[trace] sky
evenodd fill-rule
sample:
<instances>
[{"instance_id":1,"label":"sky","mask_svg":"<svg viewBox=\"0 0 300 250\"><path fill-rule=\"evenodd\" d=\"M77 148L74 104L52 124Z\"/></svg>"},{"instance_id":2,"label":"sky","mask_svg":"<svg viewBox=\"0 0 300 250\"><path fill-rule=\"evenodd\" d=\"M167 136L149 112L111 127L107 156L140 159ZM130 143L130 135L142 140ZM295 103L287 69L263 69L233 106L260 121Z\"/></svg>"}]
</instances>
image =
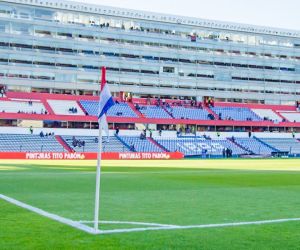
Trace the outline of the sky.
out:
<instances>
[{"instance_id":1,"label":"sky","mask_svg":"<svg viewBox=\"0 0 300 250\"><path fill-rule=\"evenodd\" d=\"M156 12L170 14L207 19L257 25L263 26L300 30L300 0L179 0L109 0L75 0L78 2L87 3L140 10Z\"/></svg>"}]
</instances>

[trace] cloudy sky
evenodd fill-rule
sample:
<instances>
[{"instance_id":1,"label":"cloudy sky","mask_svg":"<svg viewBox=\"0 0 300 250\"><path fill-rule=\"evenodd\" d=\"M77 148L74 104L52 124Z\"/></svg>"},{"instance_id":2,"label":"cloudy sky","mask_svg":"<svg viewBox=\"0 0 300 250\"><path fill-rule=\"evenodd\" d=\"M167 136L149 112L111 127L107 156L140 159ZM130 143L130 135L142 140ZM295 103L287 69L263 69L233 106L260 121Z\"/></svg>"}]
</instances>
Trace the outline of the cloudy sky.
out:
<instances>
[{"instance_id":1,"label":"cloudy sky","mask_svg":"<svg viewBox=\"0 0 300 250\"><path fill-rule=\"evenodd\" d=\"M133 9L150 11L171 14L187 16L208 19L234 22L250 24L265 26L285 28L289 29L300 30L300 0L180 0L116 0L75 0L79 2L110 6Z\"/></svg>"}]
</instances>

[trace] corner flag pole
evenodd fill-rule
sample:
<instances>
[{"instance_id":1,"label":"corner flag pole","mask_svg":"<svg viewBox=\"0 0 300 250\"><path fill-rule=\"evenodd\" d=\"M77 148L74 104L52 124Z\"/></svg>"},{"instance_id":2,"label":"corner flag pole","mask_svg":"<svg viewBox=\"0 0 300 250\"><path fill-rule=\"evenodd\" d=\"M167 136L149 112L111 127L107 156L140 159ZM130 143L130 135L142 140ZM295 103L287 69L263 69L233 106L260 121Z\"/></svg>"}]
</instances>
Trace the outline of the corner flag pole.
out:
<instances>
[{"instance_id":1,"label":"corner flag pole","mask_svg":"<svg viewBox=\"0 0 300 250\"><path fill-rule=\"evenodd\" d=\"M97 164L96 179L96 183L95 202L95 206L94 223L94 227L95 231L98 231L99 227L99 215L100 197L100 193L101 175L101 161L102 155L101 157L102 149L102 129L100 120L100 118L98 122L99 126L98 145L98 151Z\"/></svg>"},{"instance_id":2,"label":"corner flag pole","mask_svg":"<svg viewBox=\"0 0 300 250\"><path fill-rule=\"evenodd\" d=\"M95 231L98 231L99 227L99 215L100 199L101 177L101 173L102 145L102 131L101 116L98 120L99 131L98 138L98 148L97 163L96 178L96 182L95 201L94 220L94 227ZM101 82L100 91L102 92L104 85L106 81L106 69L102 67L102 71ZM100 101L99 103L99 115L101 111L100 108ZM100 95L101 97L101 92Z\"/></svg>"}]
</instances>

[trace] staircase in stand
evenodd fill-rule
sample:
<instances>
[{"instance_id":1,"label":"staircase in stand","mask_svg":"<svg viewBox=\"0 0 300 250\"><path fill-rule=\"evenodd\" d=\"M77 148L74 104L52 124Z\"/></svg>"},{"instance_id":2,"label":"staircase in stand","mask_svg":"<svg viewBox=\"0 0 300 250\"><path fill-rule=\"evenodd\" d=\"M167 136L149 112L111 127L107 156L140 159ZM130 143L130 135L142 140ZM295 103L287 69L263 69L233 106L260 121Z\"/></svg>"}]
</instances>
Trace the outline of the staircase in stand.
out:
<instances>
[{"instance_id":1,"label":"staircase in stand","mask_svg":"<svg viewBox=\"0 0 300 250\"><path fill-rule=\"evenodd\" d=\"M172 113L168 111L166 107L165 106L161 106L163 110L167 113L168 113L168 115L174 119L175 119Z\"/></svg>"},{"instance_id":2,"label":"staircase in stand","mask_svg":"<svg viewBox=\"0 0 300 250\"><path fill-rule=\"evenodd\" d=\"M207 106L203 106L203 110L204 108L208 113L213 115L215 119L215 120L219 120L219 116L212 110L208 107Z\"/></svg>"},{"instance_id":3,"label":"staircase in stand","mask_svg":"<svg viewBox=\"0 0 300 250\"><path fill-rule=\"evenodd\" d=\"M273 112L283 120L284 118L287 122L288 120L277 111L273 109L272 110Z\"/></svg>"},{"instance_id":4,"label":"staircase in stand","mask_svg":"<svg viewBox=\"0 0 300 250\"><path fill-rule=\"evenodd\" d=\"M76 101L77 104L83 112L85 114L89 114L87 112L81 104L80 101Z\"/></svg>"},{"instance_id":5,"label":"staircase in stand","mask_svg":"<svg viewBox=\"0 0 300 250\"><path fill-rule=\"evenodd\" d=\"M56 135L55 137L57 141L61 144L66 151L70 153L74 152L74 150L63 140L61 136Z\"/></svg>"},{"instance_id":6,"label":"staircase in stand","mask_svg":"<svg viewBox=\"0 0 300 250\"><path fill-rule=\"evenodd\" d=\"M229 141L233 143L240 148L246 151L247 152L254 154L254 152L248 149L247 149L241 145L239 144L235 141L234 142L232 138L227 138Z\"/></svg>"},{"instance_id":7,"label":"staircase in stand","mask_svg":"<svg viewBox=\"0 0 300 250\"><path fill-rule=\"evenodd\" d=\"M152 138L150 137L146 138L152 143L156 145L158 147L164 152L169 152L166 148L161 145L156 141Z\"/></svg>"},{"instance_id":8,"label":"staircase in stand","mask_svg":"<svg viewBox=\"0 0 300 250\"><path fill-rule=\"evenodd\" d=\"M129 102L127 102L128 106L132 109L139 118L145 118L145 117L141 112L136 109L133 103Z\"/></svg>"},{"instance_id":9,"label":"staircase in stand","mask_svg":"<svg viewBox=\"0 0 300 250\"><path fill-rule=\"evenodd\" d=\"M43 104L48 113L48 114L52 115L56 115L55 114L53 110L49 104L46 99L42 98L44 99L41 99L41 101Z\"/></svg>"}]
</instances>

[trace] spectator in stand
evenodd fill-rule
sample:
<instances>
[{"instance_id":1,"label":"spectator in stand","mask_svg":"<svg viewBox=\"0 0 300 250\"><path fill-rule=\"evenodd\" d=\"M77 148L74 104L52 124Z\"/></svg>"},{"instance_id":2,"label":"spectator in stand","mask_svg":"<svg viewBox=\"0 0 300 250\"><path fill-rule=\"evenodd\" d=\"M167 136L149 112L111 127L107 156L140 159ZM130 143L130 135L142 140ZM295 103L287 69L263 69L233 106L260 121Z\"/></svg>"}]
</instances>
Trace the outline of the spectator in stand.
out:
<instances>
[{"instance_id":1,"label":"spectator in stand","mask_svg":"<svg viewBox=\"0 0 300 250\"><path fill-rule=\"evenodd\" d=\"M223 158L227 157L226 156L226 150L227 149L223 148L222 153Z\"/></svg>"},{"instance_id":2,"label":"spectator in stand","mask_svg":"<svg viewBox=\"0 0 300 250\"><path fill-rule=\"evenodd\" d=\"M130 147L130 151L135 152L136 151L135 148L134 144L131 144Z\"/></svg>"},{"instance_id":3,"label":"spectator in stand","mask_svg":"<svg viewBox=\"0 0 300 250\"><path fill-rule=\"evenodd\" d=\"M292 132L292 136L294 139L296 135L294 131Z\"/></svg>"},{"instance_id":4,"label":"spectator in stand","mask_svg":"<svg viewBox=\"0 0 300 250\"><path fill-rule=\"evenodd\" d=\"M138 110L139 112L140 108L139 104L136 104L135 106L136 110Z\"/></svg>"},{"instance_id":5,"label":"spectator in stand","mask_svg":"<svg viewBox=\"0 0 300 250\"><path fill-rule=\"evenodd\" d=\"M146 134L142 133L140 135L140 140L144 140L145 139L145 135Z\"/></svg>"},{"instance_id":6,"label":"spectator in stand","mask_svg":"<svg viewBox=\"0 0 300 250\"><path fill-rule=\"evenodd\" d=\"M250 130L248 133L248 137L251 138L252 136L252 132Z\"/></svg>"},{"instance_id":7,"label":"spectator in stand","mask_svg":"<svg viewBox=\"0 0 300 250\"><path fill-rule=\"evenodd\" d=\"M4 97L4 91L2 87L0 91L1 97Z\"/></svg>"},{"instance_id":8,"label":"spectator in stand","mask_svg":"<svg viewBox=\"0 0 300 250\"><path fill-rule=\"evenodd\" d=\"M44 137L44 134L42 130L40 133L40 136L41 138Z\"/></svg>"},{"instance_id":9,"label":"spectator in stand","mask_svg":"<svg viewBox=\"0 0 300 250\"><path fill-rule=\"evenodd\" d=\"M199 109L203 109L202 103L200 102L199 101L198 107Z\"/></svg>"},{"instance_id":10,"label":"spectator in stand","mask_svg":"<svg viewBox=\"0 0 300 250\"><path fill-rule=\"evenodd\" d=\"M230 149L228 148L226 148L226 158L229 158L230 156Z\"/></svg>"},{"instance_id":11,"label":"spectator in stand","mask_svg":"<svg viewBox=\"0 0 300 250\"><path fill-rule=\"evenodd\" d=\"M119 131L120 131L118 125L116 128L116 134L118 137Z\"/></svg>"},{"instance_id":12,"label":"spectator in stand","mask_svg":"<svg viewBox=\"0 0 300 250\"><path fill-rule=\"evenodd\" d=\"M159 129L159 136L162 136L162 129Z\"/></svg>"},{"instance_id":13,"label":"spectator in stand","mask_svg":"<svg viewBox=\"0 0 300 250\"><path fill-rule=\"evenodd\" d=\"M152 131L153 130L149 129L149 135L151 139L152 137Z\"/></svg>"},{"instance_id":14,"label":"spectator in stand","mask_svg":"<svg viewBox=\"0 0 300 250\"><path fill-rule=\"evenodd\" d=\"M30 134L33 134L33 127L31 125L29 129Z\"/></svg>"}]
</instances>

